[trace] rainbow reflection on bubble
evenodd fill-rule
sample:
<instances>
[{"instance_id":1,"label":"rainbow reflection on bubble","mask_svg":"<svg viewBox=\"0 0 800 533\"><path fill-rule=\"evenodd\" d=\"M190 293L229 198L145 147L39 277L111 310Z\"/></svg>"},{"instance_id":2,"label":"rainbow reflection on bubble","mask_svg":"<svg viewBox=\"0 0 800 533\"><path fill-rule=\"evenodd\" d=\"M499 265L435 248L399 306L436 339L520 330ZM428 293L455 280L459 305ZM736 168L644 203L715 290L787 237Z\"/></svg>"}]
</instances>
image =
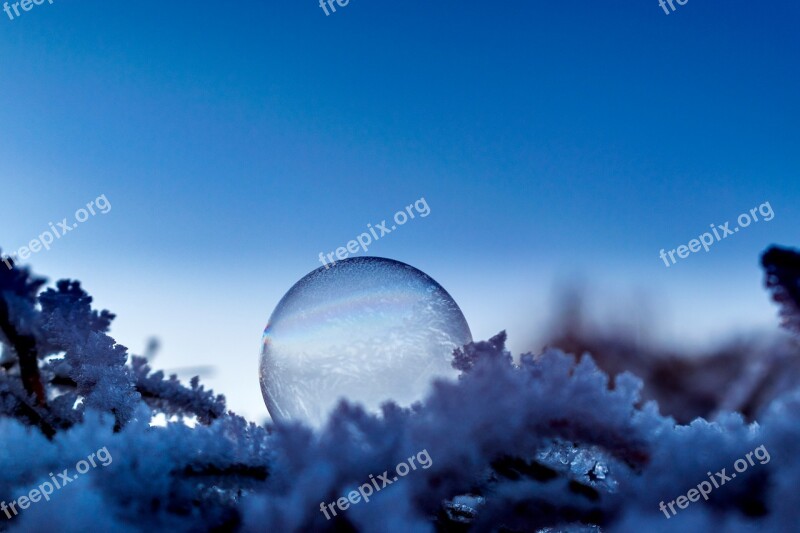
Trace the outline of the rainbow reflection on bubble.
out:
<instances>
[{"instance_id":1,"label":"rainbow reflection on bubble","mask_svg":"<svg viewBox=\"0 0 800 533\"><path fill-rule=\"evenodd\" d=\"M343 260L328 268L321 267L307 275L293 286L277 305L264 332L259 374L262 393L273 420L277 422L300 421L318 428L343 397L374 412L386 401L393 400L401 406L407 406L425 397L434 378L454 378L458 373L451 367L452 351L473 340L467 322L455 301L436 281L410 265L384 258L362 257Z\"/></svg>"}]
</instances>

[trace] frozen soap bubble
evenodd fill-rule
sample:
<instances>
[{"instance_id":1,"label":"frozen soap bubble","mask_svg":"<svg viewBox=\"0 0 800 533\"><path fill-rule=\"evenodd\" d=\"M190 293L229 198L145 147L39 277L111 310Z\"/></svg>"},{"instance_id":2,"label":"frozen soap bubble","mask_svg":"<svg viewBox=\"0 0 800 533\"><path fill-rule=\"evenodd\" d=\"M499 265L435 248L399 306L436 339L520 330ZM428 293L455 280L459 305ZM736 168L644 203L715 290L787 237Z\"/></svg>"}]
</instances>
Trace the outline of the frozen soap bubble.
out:
<instances>
[{"instance_id":1,"label":"frozen soap bubble","mask_svg":"<svg viewBox=\"0 0 800 533\"><path fill-rule=\"evenodd\" d=\"M370 411L377 411L382 403L392 400L404 407L425 398L434 377L457 377L457 371L451 367L452 351L473 340L468 325L459 307L445 289L424 273L404 263L384 258L362 257L343 260L328 268L321 267L307 275L293 286L281 300L271 316L264 333L259 372L261 389L268 409L274 421L301 421L314 427L322 425L342 397L361 404Z\"/></svg>"}]
</instances>

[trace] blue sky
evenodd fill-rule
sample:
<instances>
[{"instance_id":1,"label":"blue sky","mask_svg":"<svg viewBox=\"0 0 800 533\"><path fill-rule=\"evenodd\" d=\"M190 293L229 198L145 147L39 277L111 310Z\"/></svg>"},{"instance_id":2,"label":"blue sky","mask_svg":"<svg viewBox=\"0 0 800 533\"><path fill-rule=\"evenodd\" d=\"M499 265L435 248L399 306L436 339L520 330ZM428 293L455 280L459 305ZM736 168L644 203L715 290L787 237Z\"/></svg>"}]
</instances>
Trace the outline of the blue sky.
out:
<instances>
[{"instance_id":1,"label":"blue sky","mask_svg":"<svg viewBox=\"0 0 800 533\"><path fill-rule=\"evenodd\" d=\"M640 321L636 300L644 294L664 340L705 343L724 333L776 326L775 312L762 288L757 256L769 243L798 244L800 164L798 38L799 4L785 0L767 3L730 1L722 5L692 0L667 17L656 1L596 2L373 2L356 0L327 17L314 1L127 3L53 0L10 20L0 12L0 245L5 253L16 249L103 193L112 205L111 213L94 217L28 261L39 274L80 279L99 303L119 314L112 334L136 353L150 334L162 339L159 367L214 365L218 373L207 381L230 398L231 408L252 417L266 417L256 375L261 332L277 301L291 285L319 265L318 252L329 252L423 196L432 210L375 243L369 253L401 260L429 273L459 301L477 339L506 328L514 351L535 349L554 308L554 283L585 279L602 311ZM776 215L666 269L658 256L660 248L674 248L768 200Z\"/></svg>"}]
</instances>

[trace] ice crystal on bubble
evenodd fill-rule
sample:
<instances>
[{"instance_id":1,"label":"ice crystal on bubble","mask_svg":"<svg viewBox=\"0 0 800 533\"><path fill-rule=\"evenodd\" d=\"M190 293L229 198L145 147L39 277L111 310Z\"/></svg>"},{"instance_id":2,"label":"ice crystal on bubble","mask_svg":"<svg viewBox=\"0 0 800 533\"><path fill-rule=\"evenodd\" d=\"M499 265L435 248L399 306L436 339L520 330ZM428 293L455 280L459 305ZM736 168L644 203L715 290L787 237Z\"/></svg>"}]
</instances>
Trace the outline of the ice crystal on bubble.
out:
<instances>
[{"instance_id":1,"label":"ice crystal on bubble","mask_svg":"<svg viewBox=\"0 0 800 533\"><path fill-rule=\"evenodd\" d=\"M345 398L375 411L389 399L405 407L425 397L434 378L458 376L451 364L453 350L472 340L467 322L454 300L436 281L417 269L398 261L372 257L347 259L311 272L294 285L281 300L270 318L264 334L260 370L262 392L271 415L275 421L298 420L317 426L321 425L339 401Z\"/></svg>"}]
</instances>

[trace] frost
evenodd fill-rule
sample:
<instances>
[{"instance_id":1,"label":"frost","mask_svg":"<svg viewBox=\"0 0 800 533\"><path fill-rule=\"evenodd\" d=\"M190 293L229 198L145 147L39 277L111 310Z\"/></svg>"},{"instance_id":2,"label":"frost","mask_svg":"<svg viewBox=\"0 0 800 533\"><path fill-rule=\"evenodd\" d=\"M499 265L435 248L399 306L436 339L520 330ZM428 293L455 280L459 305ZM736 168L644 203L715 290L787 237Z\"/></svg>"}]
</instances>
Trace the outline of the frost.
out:
<instances>
[{"instance_id":1,"label":"frost","mask_svg":"<svg viewBox=\"0 0 800 533\"><path fill-rule=\"evenodd\" d=\"M76 281L61 281L43 292L44 282L17 266L0 269L0 368L0 499L11 502L93 451L105 446L115 459L108 467L95 469L8 521L9 530L226 531L579 531L788 531L800 520L800 464L795 453L800 434L800 393L795 382L770 401L755 424L736 412L719 411L712 422L698 417L686 425L660 413L657 403L643 400L643 381L627 372L608 377L589 355L573 356L552 348L539 355L522 354L517 365L505 347L505 332L455 351L453 365L463 373L458 381L437 381L428 399L408 409L385 403L381 416L369 414L357 405L341 402L320 432L295 424L259 426L226 411L224 398L204 388L196 377L187 385L150 368L147 358L130 355L107 334L114 315L91 308L92 299ZM771 461L754 466L701 501L668 520L658 508L659 502L673 500L706 478L706 472L724 468L761 444L769 450ZM347 494L367 479L392 468L424 448L433 460L429 469L417 469L328 521L318 508ZM795 287L797 276L785 268L770 272L772 286ZM158 413L170 421L163 427L149 425ZM738 404L740 389L725 401ZM745 392L758 388L744 379ZM190 428L183 419L199 422Z\"/></svg>"},{"instance_id":2,"label":"frost","mask_svg":"<svg viewBox=\"0 0 800 533\"><path fill-rule=\"evenodd\" d=\"M781 313L785 326L800 334L800 253L787 248L772 247L762 255L762 265L766 272L766 285L772 292L774 300L782 306Z\"/></svg>"}]
</instances>

